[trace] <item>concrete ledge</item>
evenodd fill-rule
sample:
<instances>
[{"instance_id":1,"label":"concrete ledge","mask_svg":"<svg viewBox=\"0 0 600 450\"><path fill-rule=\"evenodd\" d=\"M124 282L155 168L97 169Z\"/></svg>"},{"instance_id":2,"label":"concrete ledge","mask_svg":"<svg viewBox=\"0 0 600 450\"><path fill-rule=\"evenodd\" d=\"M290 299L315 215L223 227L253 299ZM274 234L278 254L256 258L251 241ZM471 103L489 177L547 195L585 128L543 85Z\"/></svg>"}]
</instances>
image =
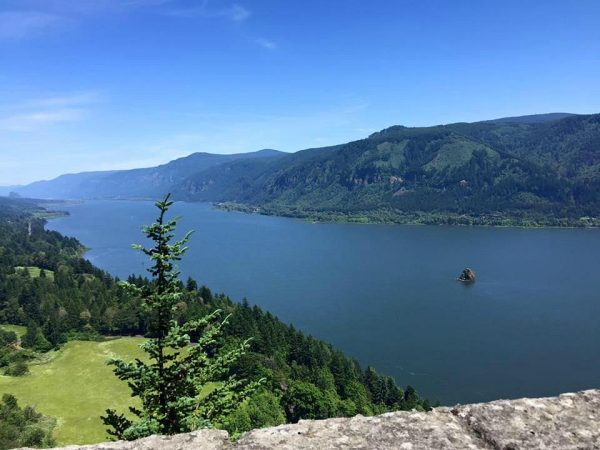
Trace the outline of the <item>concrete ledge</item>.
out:
<instances>
[{"instance_id":1,"label":"concrete ledge","mask_svg":"<svg viewBox=\"0 0 600 450\"><path fill-rule=\"evenodd\" d=\"M407 450L454 449L500 449L507 450L542 449L572 450L581 449L600 450L600 390L589 390L555 397L535 399L501 400L488 403L461 405L451 408L442 407L428 413L416 412L395 412L373 417L338 418L316 421L301 421L297 424L254 430L244 434L236 443L231 443L226 432L217 430L200 430L196 432L167 437L153 436L133 442L115 442L83 446L71 446L64 448L70 450L192 450L333 449L403 449Z\"/></svg>"}]
</instances>

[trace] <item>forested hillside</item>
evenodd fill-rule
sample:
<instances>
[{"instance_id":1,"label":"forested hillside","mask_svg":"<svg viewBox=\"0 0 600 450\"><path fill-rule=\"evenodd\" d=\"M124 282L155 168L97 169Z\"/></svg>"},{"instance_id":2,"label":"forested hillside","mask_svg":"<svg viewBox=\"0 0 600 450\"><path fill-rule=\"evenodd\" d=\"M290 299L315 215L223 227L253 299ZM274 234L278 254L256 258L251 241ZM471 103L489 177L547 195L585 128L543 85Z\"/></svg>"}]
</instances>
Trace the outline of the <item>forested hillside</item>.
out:
<instances>
[{"instance_id":1,"label":"forested hillside","mask_svg":"<svg viewBox=\"0 0 600 450\"><path fill-rule=\"evenodd\" d=\"M419 397L413 388L399 389L392 378L378 375L373 368L362 369L357 362L349 359L330 345L306 335L261 309L246 302L236 303L223 294L216 294L190 278L183 285L184 295L177 307L178 320L182 323L220 309L232 316L224 331L223 346L230 346L252 337L250 350L234 368L239 375L249 379L266 378L264 387L220 425L235 433L256 427L309 418L320 418L378 413L398 409L428 409L430 404ZM20 344L28 351L14 358L14 338L0 360L0 365L9 376L16 361L26 362L40 352L59 347L69 339L102 339L106 336L143 335L147 332L150 320L139 299L120 287L115 279L82 258L83 247L78 241L44 229L44 220L32 215L42 210L30 201L1 199L0 207L0 323L24 325L28 329ZM146 278L132 277L128 280L141 287L150 283Z\"/></svg>"},{"instance_id":2,"label":"forested hillside","mask_svg":"<svg viewBox=\"0 0 600 450\"><path fill-rule=\"evenodd\" d=\"M331 147L305 150L291 154L269 151L230 156L198 154L156 168L110 173L73 175L19 189L20 194L76 198L128 198L151 197L170 191L180 200L220 202L226 208L323 220L367 221L371 222L583 226L600 225L600 115L573 115L557 113L419 128L394 126L373 134L365 139Z\"/></svg>"},{"instance_id":3,"label":"forested hillside","mask_svg":"<svg viewBox=\"0 0 600 450\"><path fill-rule=\"evenodd\" d=\"M426 128L391 127L362 140L331 148L300 152L275 162L251 186L231 195L238 203L260 207L261 212L314 218L403 222L444 223L579 225L597 224L600 213L600 115L566 117L558 120L499 122L460 123Z\"/></svg>"}]
</instances>

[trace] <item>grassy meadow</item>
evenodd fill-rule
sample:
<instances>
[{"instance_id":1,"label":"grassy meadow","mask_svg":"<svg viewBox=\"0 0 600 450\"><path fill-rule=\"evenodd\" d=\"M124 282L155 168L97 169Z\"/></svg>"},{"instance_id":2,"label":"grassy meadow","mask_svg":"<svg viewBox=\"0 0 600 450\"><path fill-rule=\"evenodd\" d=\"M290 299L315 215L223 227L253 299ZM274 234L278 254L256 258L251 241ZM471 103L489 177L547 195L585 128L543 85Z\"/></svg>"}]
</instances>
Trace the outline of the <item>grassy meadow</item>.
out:
<instances>
[{"instance_id":1,"label":"grassy meadow","mask_svg":"<svg viewBox=\"0 0 600 450\"><path fill-rule=\"evenodd\" d=\"M41 271L42 270L38 267L34 266L29 266L25 267L21 266L18 266L14 268L19 271L19 270L28 272L30 277L33 278L39 278ZM54 272L50 270L45 270L45 275L51 280L55 279L54 278Z\"/></svg>"},{"instance_id":2,"label":"grassy meadow","mask_svg":"<svg viewBox=\"0 0 600 450\"><path fill-rule=\"evenodd\" d=\"M15 333L20 339L26 332L26 328L25 326L6 324L2 324L0 327L1 328L6 331L10 331L15 332Z\"/></svg>"},{"instance_id":3,"label":"grassy meadow","mask_svg":"<svg viewBox=\"0 0 600 450\"><path fill-rule=\"evenodd\" d=\"M108 407L126 411L131 401L127 385L116 378L105 362L112 357L119 357L129 360L143 355L138 346L143 338L120 338L103 342L75 341L69 342L58 351L47 354L43 362L30 364L30 374L20 377L0 376L0 394L11 393L16 396L21 406L30 405L42 413L57 419L54 435L58 445L95 443L107 440L107 435L100 417ZM23 327L6 326L1 327L23 334Z\"/></svg>"}]
</instances>

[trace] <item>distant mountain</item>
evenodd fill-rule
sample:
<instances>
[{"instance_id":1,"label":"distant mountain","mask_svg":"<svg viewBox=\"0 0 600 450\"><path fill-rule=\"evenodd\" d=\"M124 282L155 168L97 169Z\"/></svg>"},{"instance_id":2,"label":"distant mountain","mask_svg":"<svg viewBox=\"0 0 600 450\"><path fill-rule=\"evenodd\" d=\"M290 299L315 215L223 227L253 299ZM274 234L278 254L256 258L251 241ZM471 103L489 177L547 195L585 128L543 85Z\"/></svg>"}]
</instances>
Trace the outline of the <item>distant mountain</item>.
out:
<instances>
[{"instance_id":1,"label":"distant mountain","mask_svg":"<svg viewBox=\"0 0 600 450\"><path fill-rule=\"evenodd\" d=\"M16 192L17 189L21 188L21 186L0 186L0 196L8 196L10 193L15 192Z\"/></svg>"},{"instance_id":2,"label":"distant mountain","mask_svg":"<svg viewBox=\"0 0 600 450\"><path fill-rule=\"evenodd\" d=\"M116 172L107 171L103 172L90 172L62 175L52 180L35 182L17 189L16 192L25 197L47 199L79 199L86 198L87 195L94 196L90 191L91 185L101 186L102 179ZM82 188L88 184L88 190Z\"/></svg>"},{"instance_id":3,"label":"distant mountain","mask_svg":"<svg viewBox=\"0 0 600 450\"><path fill-rule=\"evenodd\" d=\"M542 123L554 121L569 117L577 115L570 113L564 113L558 112L556 113L539 114L520 116L500 118L487 121L487 122L504 123L522 123L529 124Z\"/></svg>"},{"instance_id":4,"label":"distant mountain","mask_svg":"<svg viewBox=\"0 0 600 450\"><path fill-rule=\"evenodd\" d=\"M36 182L15 190L21 195L29 198L77 199L122 198L157 198L172 190L184 180L194 174L225 163L240 160L266 160L279 158L284 153L268 149L255 152L238 154L225 155L205 153L195 153L156 167L129 170L94 172L63 175L53 180Z\"/></svg>"},{"instance_id":5,"label":"distant mountain","mask_svg":"<svg viewBox=\"0 0 600 450\"><path fill-rule=\"evenodd\" d=\"M193 201L243 201L248 198L249 190L257 186L256 181L266 173L270 171L276 162L287 157L279 155L278 157L243 159L237 159L197 172L178 183L173 190L173 195L177 198Z\"/></svg>"},{"instance_id":6,"label":"distant mountain","mask_svg":"<svg viewBox=\"0 0 600 450\"><path fill-rule=\"evenodd\" d=\"M32 197L89 198L156 198L170 191L179 200L225 202L225 207L316 219L428 223L586 225L600 223L600 115L575 115L564 113L505 118L489 121L412 128L401 126L392 126L361 140L335 146L305 150L290 154L270 150L236 155L217 155L197 153L154 168L69 175L51 181L35 183L17 190L21 195Z\"/></svg>"}]
</instances>

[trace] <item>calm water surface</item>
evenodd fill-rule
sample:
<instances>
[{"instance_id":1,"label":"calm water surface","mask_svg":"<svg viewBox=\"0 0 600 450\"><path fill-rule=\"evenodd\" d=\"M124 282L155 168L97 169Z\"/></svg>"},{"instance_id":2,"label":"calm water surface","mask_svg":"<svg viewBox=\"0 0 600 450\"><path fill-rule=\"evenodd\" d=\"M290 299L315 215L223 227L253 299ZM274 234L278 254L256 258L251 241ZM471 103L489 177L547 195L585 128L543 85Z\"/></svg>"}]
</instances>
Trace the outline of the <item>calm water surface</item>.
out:
<instances>
[{"instance_id":1,"label":"calm water surface","mask_svg":"<svg viewBox=\"0 0 600 450\"><path fill-rule=\"evenodd\" d=\"M527 396L541 396L600 386L600 230L488 228L405 226L367 226L344 224L311 224L290 219L218 211L203 203L176 203L174 213L181 216L180 230L195 229L190 250L181 265L182 272L239 301L245 297L308 333L328 341L365 365L373 365L378 371L394 376L400 385L412 384L426 397L448 404ZM77 238L91 249L86 256L99 267L123 278L132 273L144 273L144 258L130 248L130 243L144 243L139 225L151 222L156 214L150 202L96 201L68 207L71 216L52 220L48 227ZM470 287L454 280L466 265L474 269L479 279Z\"/></svg>"}]
</instances>

